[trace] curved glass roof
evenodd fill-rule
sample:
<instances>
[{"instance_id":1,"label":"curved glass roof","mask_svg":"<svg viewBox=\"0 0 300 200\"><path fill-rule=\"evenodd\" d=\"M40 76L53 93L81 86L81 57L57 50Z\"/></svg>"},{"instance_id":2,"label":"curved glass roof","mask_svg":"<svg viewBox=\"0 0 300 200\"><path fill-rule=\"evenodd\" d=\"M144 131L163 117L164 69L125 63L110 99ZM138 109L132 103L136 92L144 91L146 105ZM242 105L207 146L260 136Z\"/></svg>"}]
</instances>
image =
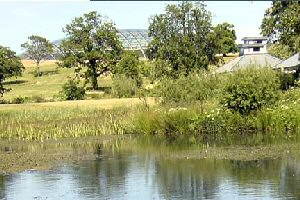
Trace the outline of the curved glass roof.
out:
<instances>
[{"instance_id":1,"label":"curved glass roof","mask_svg":"<svg viewBox=\"0 0 300 200\"><path fill-rule=\"evenodd\" d=\"M140 50L142 53L145 58L145 54L144 51L147 47L151 39L148 35L148 30L146 29L120 29L119 28L118 33L119 38L123 45L124 49L129 50Z\"/></svg>"},{"instance_id":2,"label":"curved glass roof","mask_svg":"<svg viewBox=\"0 0 300 200\"><path fill-rule=\"evenodd\" d=\"M118 33L117 34L125 50L134 50L141 51L142 54L145 58L146 56L144 51L147 49L148 44L151 40L151 39L148 35L148 30L146 29L118 29ZM52 42L55 46L57 46L61 43L62 39L58 40L56 40Z\"/></svg>"}]
</instances>

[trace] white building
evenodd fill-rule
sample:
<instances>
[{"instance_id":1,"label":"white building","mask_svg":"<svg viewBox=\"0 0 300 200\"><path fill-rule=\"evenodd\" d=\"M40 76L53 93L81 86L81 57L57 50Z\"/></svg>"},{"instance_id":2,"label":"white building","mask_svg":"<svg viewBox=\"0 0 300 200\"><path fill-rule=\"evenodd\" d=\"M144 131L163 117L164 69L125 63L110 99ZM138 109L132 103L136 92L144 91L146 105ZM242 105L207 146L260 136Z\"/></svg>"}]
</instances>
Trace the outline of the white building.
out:
<instances>
[{"instance_id":1,"label":"white building","mask_svg":"<svg viewBox=\"0 0 300 200\"><path fill-rule=\"evenodd\" d=\"M266 37L244 37L243 39L242 37L243 43L243 44L238 45L240 51L239 52L240 56L232 60L228 63L220 67L215 71L218 73L231 72L248 67L270 67L274 69L278 68L278 65L283 61L278 58L275 57L268 54L266 45L267 47L268 38Z\"/></svg>"},{"instance_id":2,"label":"white building","mask_svg":"<svg viewBox=\"0 0 300 200\"><path fill-rule=\"evenodd\" d=\"M267 53L267 44L268 38L266 37L244 37L243 39L242 37L243 44L240 44L238 45L239 49L239 54L240 56L247 55L259 54L263 54Z\"/></svg>"}]
</instances>

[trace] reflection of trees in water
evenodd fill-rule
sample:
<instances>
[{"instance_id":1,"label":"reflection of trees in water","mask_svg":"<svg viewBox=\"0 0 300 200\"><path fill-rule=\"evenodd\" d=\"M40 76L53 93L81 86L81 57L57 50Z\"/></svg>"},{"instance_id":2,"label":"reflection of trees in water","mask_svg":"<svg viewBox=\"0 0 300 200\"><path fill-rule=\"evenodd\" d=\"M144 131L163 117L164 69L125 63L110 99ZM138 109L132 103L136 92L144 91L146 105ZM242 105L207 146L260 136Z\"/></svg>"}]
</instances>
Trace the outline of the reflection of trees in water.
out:
<instances>
[{"instance_id":1,"label":"reflection of trees in water","mask_svg":"<svg viewBox=\"0 0 300 200\"><path fill-rule=\"evenodd\" d=\"M156 181L158 185L165 198L170 199L176 198L180 197L180 199L203 199L214 198L218 190L219 183L218 176L216 176L218 168L216 161L205 161L204 165L202 164L203 160L162 160L155 163L156 172Z\"/></svg>"},{"instance_id":2,"label":"reflection of trees in water","mask_svg":"<svg viewBox=\"0 0 300 200\"><path fill-rule=\"evenodd\" d=\"M9 185L9 183L14 181L15 177L11 175L0 175L0 199L4 199L8 198L5 196L7 196L7 192L10 192L7 190L9 190L7 186Z\"/></svg>"},{"instance_id":3,"label":"reflection of trees in water","mask_svg":"<svg viewBox=\"0 0 300 200\"><path fill-rule=\"evenodd\" d=\"M127 145L125 150L117 147L118 145L91 144L86 146L73 146L80 152L96 152L99 156L99 160L84 162L80 162L79 166L67 167L67 179L71 178L72 185L74 182L74 191L79 193L83 199L100 197L110 199L120 198L120 193L124 192L133 193L138 189L142 189L141 193L147 192L148 188L153 186L147 182L154 183L154 188L150 188L150 194L158 192L161 197L167 199L215 199L222 195L220 192L224 184L228 184L228 189L232 188L234 193L249 192L264 197L266 192L276 198L283 198L290 197L293 199L300 199L300 157L294 157L278 159L273 159L257 161L241 161L219 160L201 159L203 160L185 159L172 159L172 154L177 154L175 150L171 150L156 148L152 149L144 146L141 148L134 148L134 146ZM5 199L8 182L13 182L14 177L6 176L0 176L0 199ZM51 181L60 180L60 176L59 172L56 176L49 176L43 173L37 177L50 183Z\"/></svg>"},{"instance_id":4,"label":"reflection of trees in water","mask_svg":"<svg viewBox=\"0 0 300 200\"><path fill-rule=\"evenodd\" d=\"M279 187L279 192L282 196L287 197L285 196L290 196L296 199L300 199L300 160L295 158L290 158L283 161L283 166L281 170L281 179Z\"/></svg>"},{"instance_id":5,"label":"reflection of trees in water","mask_svg":"<svg viewBox=\"0 0 300 200\"><path fill-rule=\"evenodd\" d=\"M299 159L284 158L284 159L269 160L255 161L231 161L231 168L229 169L230 175L239 185L240 189L245 189L250 188L254 190L256 195L260 194L263 196L267 187L264 186L268 185L269 188L273 197L277 197L283 198L288 196L296 199L300 199L300 164Z\"/></svg>"},{"instance_id":6,"label":"reflection of trees in water","mask_svg":"<svg viewBox=\"0 0 300 200\"><path fill-rule=\"evenodd\" d=\"M5 185L6 179L5 181L5 176L0 175L0 199L4 199L5 197Z\"/></svg>"},{"instance_id":7,"label":"reflection of trees in water","mask_svg":"<svg viewBox=\"0 0 300 200\"><path fill-rule=\"evenodd\" d=\"M253 161L206 160L160 160L155 162L156 174L155 180L161 193L168 199L178 198L179 197L183 199L208 199L216 198L219 192L220 184L225 181L229 181L234 187L238 185L238 192L244 191L253 192L251 194L265 196L267 190L275 198L281 198L290 197L296 199L300 199L300 159L288 159L284 159Z\"/></svg>"},{"instance_id":8,"label":"reflection of trees in water","mask_svg":"<svg viewBox=\"0 0 300 200\"><path fill-rule=\"evenodd\" d=\"M100 196L112 198L119 191L124 191L125 181L125 177L128 173L129 161L121 156L120 152L115 151L111 152L104 152L106 158L97 160L93 162L86 162L80 163L80 167L75 167L71 169L73 170L72 174L75 174L73 178L77 185L77 189L82 195L86 195L90 197L91 195L95 195L95 197Z\"/></svg>"},{"instance_id":9,"label":"reflection of trees in water","mask_svg":"<svg viewBox=\"0 0 300 200\"><path fill-rule=\"evenodd\" d=\"M236 160L230 161L230 166L228 169L228 174L234 183L238 186L238 190L242 191L243 190L247 191L250 193L260 196L264 196L267 189L272 191L276 197L275 191L277 191L280 178L281 159L273 160L264 160L242 161ZM274 186L277 187L275 190Z\"/></svg>"}]
</instances>

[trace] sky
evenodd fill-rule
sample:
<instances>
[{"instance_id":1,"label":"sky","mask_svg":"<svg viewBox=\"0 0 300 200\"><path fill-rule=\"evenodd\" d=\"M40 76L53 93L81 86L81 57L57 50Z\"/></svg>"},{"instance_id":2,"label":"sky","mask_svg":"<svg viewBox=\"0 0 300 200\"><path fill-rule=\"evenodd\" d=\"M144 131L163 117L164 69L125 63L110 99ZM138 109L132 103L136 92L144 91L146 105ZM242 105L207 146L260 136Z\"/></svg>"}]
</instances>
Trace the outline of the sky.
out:
<instances>
[{"instance_id":1,"label":"sky","mask_svg":"<svg viewBox=\"0 0 300 200\"><path fill-rule=\"evenodd\" d=\"M42 36L52 41L66 37L62 30L66 24L70 23L72 19L90 11L97 11L102 15L106 16L113 21L118 29L125 29L136 28L147 29L149 24L149 17L155 14L163 13L167 4L177 3L173 1L105 1L91 2L84 0L44 1L46 0L32 1L27 1L23 0L15 1L6 1L0 0L0 45L9 47L18 53L22 53L22 48L19 46L26 41L28 36L34 34ZM233 24L235 27L237 38L237 43L240 43L241 38L249 36L259 36L261 32L259 28L266 9L271 6L271 1L206 1L207 8L213 15L212 21L213 25L220 23L227 22Z\"/></svg>"}]
</instances>

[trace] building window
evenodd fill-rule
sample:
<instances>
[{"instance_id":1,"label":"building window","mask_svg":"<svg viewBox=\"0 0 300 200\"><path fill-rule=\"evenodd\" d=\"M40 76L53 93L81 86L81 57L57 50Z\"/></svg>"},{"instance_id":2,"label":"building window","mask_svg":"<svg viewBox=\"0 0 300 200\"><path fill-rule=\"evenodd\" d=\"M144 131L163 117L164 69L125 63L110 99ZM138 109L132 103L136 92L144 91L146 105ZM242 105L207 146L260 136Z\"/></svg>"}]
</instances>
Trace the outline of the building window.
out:
<instances>
[{"instance_id":1,"label":"building window","mask_svg":"<svg viewBox=\"0 0 300 200\"><path fill-rule=\"evenodd\" d=\"M262 40L257 40L257 44L261 44L262 42Z\"/></svg>"},{"instance_id":2,"label":"building window","mask_svg":"<svg viewBox=\"0 0 300 200\"><path fill-rule=\"evenodd\" d=\"M254 47L253 50L255 52L259 52L260 51L260 47Z\"/></svg>"}]
</instances>

